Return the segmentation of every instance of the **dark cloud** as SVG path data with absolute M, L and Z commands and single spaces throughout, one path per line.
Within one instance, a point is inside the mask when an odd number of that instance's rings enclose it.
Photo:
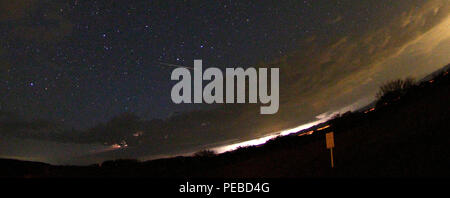
M 235 123 L 233 129 L 227 128 L 226 132 L 220 128 L 211 128 L 210 131 L 228 133 L 232 131 L 239 131 L 244 136 L 256 136 L 261 135 L 295 126 L 308 121 L 314 120 L 316 116 L 326 112 L 335 111 L 352 104 L 362 99 L 368 104 L 373 97 L 379 82 L 371 82 L 370 76 L 389 66 L 377 64 L 394 56 L 410 43 L 420 38 L 426 33 L 449 18 L 449 4 L 442 0 L 433 0 L 407 8 L 401 8 L 396 16 L 388 18 L 379 18 L 385 23 L 377 28 L 341 37 L 329 37 L 320 33 L 316 33 L 300 42 L 298 50 L 270 63 L 265 63 L 258 66 L 263 67 L 271 66 L 280 68 L 280 110 L 276 115 L 268 116 L 258 116 L 258 106 L 247 105 L 232 113 L 233 116 L 225 117 L 215 123 Z M 401 76 L 412 73 L 414 67 L 407 67 L 394 75 Z M 361 87 L 366 83 L 371 83 L 371 90 L 360 91 Z M 335 23 L 351 23 L 350 21 L 336 20 Z M 331 35 L 338 35 L 333 33 L 327 33 Z

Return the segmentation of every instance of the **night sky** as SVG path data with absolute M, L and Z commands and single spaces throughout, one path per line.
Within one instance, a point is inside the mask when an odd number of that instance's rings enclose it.
M 134 112 L 146 118 L 159 117 L 167 117 L 171 112 L 180 111 L 170 100 L 170 73 L 173 68 L 160 67 L 157 63 L 162 62 L 181 65 L 192 65 L 194 59 L 203 59 L 205 66 L 226 67 L 240 66 L 246 67 L 284 55 L 295 47 L 297 39 L 303 38 L 322 25 L 321 21 L 334 16 L 345 5 L 338 3 L 317 6 L 328 8 L 336 7 L 334 12 L 315 13 L 312 1 L 261 2 L 249 1 L 68 1 L 59 4 L 52 1 L 2 1 L 1 34 L 2 59 L 7 62 L 7 67 L 2 66 L 2 77 L 1 90 L 6 90 L 6 94 L 2 94 L 2 108 L 11 111 L 19 113 L 28 118 L 41 118 L 65 122 L 71 125 L 86 127 L 100 121 L 104 121 L 121 112 Z
M 176 82 L 169 80 L 173 67 L 166 67 L 165 63 L 192 67 L 194 59 L 203 59 L 203 67 L 280 67 L 280 110 L 278 114 L 266 117 L 253 116 L 254 107 L 247 107 L 235 112 L 232 118 L 214 117 L 211 122 L 233 123 L 233 135 L 214 135 L 215 127 L 210 127 L 208 137 L 194 140 L 199 145 L 231 139 L 249 138 L 319 119 L 341 109 L 350 110 L 371 102 L 378 86 L 388 80 L 406 76 L 421 77 L 450 62 L 449 55 L 449 2 L 444 0 L 364 0 L 243 1 L 97 1 L 65 0 L 61 1 L 37 0 L 0 0 L 0 111 L 13 113 L 25 120 L 46 120 L 61 124 L 68 128 L 84 130 L 105 122 L 124 112 L 131 112 L 145 120 L 157 118 L 166 119 L 177 113 L 211 108 L 207 106 L 175 105 L 170 98 L 170 90 Z M 186 126 L 187 134 L 191 128 Z M 171 142 L 180 143 L 180 139 Z

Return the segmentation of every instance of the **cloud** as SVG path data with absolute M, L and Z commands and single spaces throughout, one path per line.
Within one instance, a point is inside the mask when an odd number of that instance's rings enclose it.
M 389 75 L 377 75 L 390 69 L 385 62 L 393 58 L 412 42 L 424 37 L 428 32 L 436 30 L 448 17 L 448 6 L 442 0 L 435 0 L 426 2 L 420 9 L 412 8 L 406 12 L 420 17 L 412 19 L 409 25 L 402 27 L 406 19 L 401 13 L 395 17 L 385 21 L 383 26 L 356 34 L 349 34 L 338 37 L 331 37 L 316 32 L 302 41 L 299 45 L 298 50 L 271 62 L 258 65 L 258 67 L 280 67 L 280 108 L 278 114 L 259 116 L 259 106 L 250 104 L 242 105 L 224 105 L 215 110 L 207 112 L 204 117 L 193 114 L 186 114 L 184 118 L 191 123 L 202 123 L 209 116 L 215 118 L 207 121 L 211 124 L 203 128 L 195 127 L 189 127 L 185 134 L 178 134 L 184 140 L 190 140 L 189 135 L 189 130 L 197 131 L 195 138 L 205 138 L 207 134 L 212 133 L 216 135 L 212 138 L 208 137 L 209 143 L 222 139 L 239 137 L 243 139 L 260 136 L 288 128 L 294 127 L 306 122 L 313 121 L 317 115 L 340 110 L 347 106 L 355 107 L 370 103 L 380 84 L 392 77 L 401 77 L 415 71 L 413 67 L 406 67 Z M 179 125 L 174 122 L 174 126 Z
M 430 0 L 419 6 L 415 6 L 390 19 L 378 19 L 384 20 L 382 26 L 356 34 L 350 34 L 335 38 L 318 33 L 307 39 L 299 46 L 299 50 L 268 64 L 274 67 L 280 67 L 280 109 L 278 115 L 264 119 L 252 129 L 256 131 L 265 131 L 274 130 L 277 126 L 286 128 L 306 121 L 322 113 L 339 109 L 363 98 L 371 98 L 378 88 L 379 83 L 394 76 L 400 77 L 415 71 L 414 67 L 405 67 L 400 71 L 396 71 L 384 78 L 370 78 L 390 68 L 382 63 L 401 54 L 402 50 L 411 43 L 424 38 L 427 33 L 440 27 L 440 31 L 449 32 L 449 28 L 441 25 L 449 16 L 449 4 L 444 0 Z M 255 117 L 246 117 L 252 113 L 243 113 L 238 117 L 243 123 Z M 247 111 L 254 111 L 250 106 Z M 410 62 L 404 62 L 406 66 Z M 439 67 L 444 65 L 435 65 Z M 437 33 L 433 34 L 438 37 Z M 334 35 L 331 31 L 330 35 Z M 268 65 L 260 65 L 264 67 Z

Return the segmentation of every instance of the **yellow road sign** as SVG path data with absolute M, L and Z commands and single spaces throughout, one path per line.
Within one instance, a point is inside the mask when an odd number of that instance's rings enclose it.
M 330 149 L 331 165 L 332 168 L 334 168 L 334 164 L 333 149 L 335 147 L 334 140 L 334 133 L 332 132 L 328 132 L 330 133 L 326 133 L 326 145 L 327 149 Z
M 335 147 L 334 140 L 334 133 L 332 132 L 328 133 L 326 133 L 326 145 L 327 149 L 330 149 Z

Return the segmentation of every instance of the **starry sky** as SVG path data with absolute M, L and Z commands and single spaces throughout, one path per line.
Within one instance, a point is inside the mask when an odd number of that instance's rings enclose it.
M 146 118 L 166 117 L 185 108 L 172 105 L 170 98 L 171 83 L 169 79 L 172 68 L 164 68 L 156 63 L 161 62 L 182 65 L 192 65 L 194 59 L 203 59 L 206 65 L 218 67 L 230 67 L 234 66 L 247 67 L 262 61 L 267 61 L 285 54 L 294 48 L 297 40 L 307 35 L 317 27 L 319 18 L 328 17 L 334 13 L 322 13 L 323 17 L 312 12 L 312 1 L 297 2 L 289 1 L 279 3 L 268 1 L 264 2 L 242 1 L 60 1 L 32 1 L 2 1 L 1 32 L 2 81 L 0 87 L 7 94 L 2 94 L 2 109 L 19 113 L 29 119 L 38 118 L 64 122 L 71 125 L 86 127 L 104 121 L 121 112 L 134 112 Z M 337 2 L 326 7 L 340 6 Z
M 318 119 L 340 110 L 353 110 L 372 101 L 379 85 L 388 80 L 410 76 L 419 78 L 450 62 L 450 35 L 449 2 L 445 0 L 349 0 L 211 1 L 153 1 L 133 0 L 127 1 L 33 0 L 0 1 L 0 112 L 10 112 L 25 120 L 45 120 L 79 130 L 85 130 L 106 122 L 125 112 L 132 112 L 144 120 L 165 119 L 185 134 L 171 140 L 170 132 L 161 132 L 171 143 L 161 147 L 167 150 L 139 151 L 134 157 L 171 151 L 180 144 L 191 145 L 204 145 L 220 141 L 249 139 Z M 203 59 L 203 67 L 280 67 L 280 110 L 276 115 L 259 116 L 259 106 L 249 105 L 230 107 L 203 105 L 174 105 L 170 98 L 170 90 L 176 82 L 169 80 L 173 67 L 167 67 L 166 63 L 192 67 L 194 59 Z M 41 147 L 37 146 L 20 156 L 26 158 Z M 170 118 L 184 112 L 183 122 Z M 152 140 L 147 144 L 164 144 L 158 139 Z M 40 154 L 41 160 L 51 149 L 47 149 Z M 205 114 L 189 113 L 205 109 Z M 1 145 L 3 150 L 17 145 Z

